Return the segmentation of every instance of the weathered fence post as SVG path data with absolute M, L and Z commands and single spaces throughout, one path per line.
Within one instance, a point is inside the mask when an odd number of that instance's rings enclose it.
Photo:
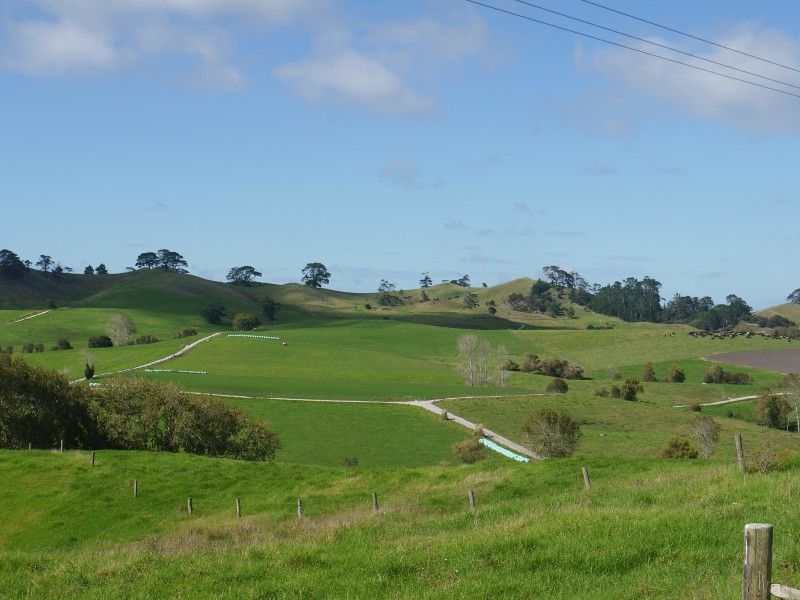
M 471 509 L 475 510 L 476 506 L 476 503 L 475 496 L 473 488 L 468 488 L 468 496 Z
M 30 441 L 28 445 L 28 450 L 31 450 L 32 449 L 32 445 Z
M 736 433 L 735 438 L 735 442 L 737 455 L 737 459 L 740 472 L 745 473 L 746 469 L 742 440 L 741 434 Z
M 95 457 L 96 459 L 95 451 L 92 451 L 91 456 L 91 466 L 94 467 L 95 465 Z
M 584 466 L 585 467 L 581 467 L 583 479 L 585 490 L 587 490 L 588 491 L 591 487 L 591 483 L 589 474 L 588 469 Z
M 297 514 L 298 518 L 302 518 L 303 516 L 303 508 L 302 499 L 298 497 L 297 502 Z
M 377 493 L 373 493 L 372 496 L 373 508 L 376 513 L 379 509 L 378 497 Z
M 133 494 L 135 498 L 138 497 L 138 480 L 136 479 L 134 479 L 133 492 Z
M 744 530 L 744 553 L 743 600 L 770 600 L 772 554 L 772 547 L 773 527 L 769 524 L 746 524 Z
M 188 497 L 187 502 L 187 507 L 188 513 L 190 516 L 193 512 L 193 508 L 192 497 Z
M 241 518 L 241 507 L 240 500 L 237 496 L 235 504 L 236 508 L 236 515 L 237 519 Z
M 60 452 L 63 453 L 64 445 L 63 439 L 61 439 L 60 442 Z

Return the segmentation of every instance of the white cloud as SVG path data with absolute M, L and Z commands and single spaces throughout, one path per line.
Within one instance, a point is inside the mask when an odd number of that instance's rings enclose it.
M 611 79 L 617 80 L 636 90 L 659 99 L 701 118 L 727 123 L 753 133 L 800 132 L 800 99 L 781 94 L 620 49 L 609 49 L 588 53 L 579 52 L 576 57 L 578 62 Z M 745 50 L 751 49 L 759 55 L 784 64 L 795 65 L 800 64 L 800 40 L 780 32 L 760 29 L 746 23 L 718 37 L 721 44 Z M 795 84 L 800 84 L 800 80 L 787 70 L 720 49 L 703 52 L 690 46 L 682 46 L 683 50 L 692 51 L 704 57 Z M 733 76 L 759 81 L 753 77 L 698 61 L 699 66 L 724 72 Z M 777 84 L 763 81 L 766 86 L 781 87 Z M 794 88 L 783 88 L 793 92 Z
M 2 64 L 11 70 L 34 75 L 71 72 L 75 70 L 95 71 L 108 69 L 122 63 L 122 54 L 114 45 L 110 35 L 102 30 L 88 28 L 76 23 L 65 21 L 50 22 L 46 21 L 15 22 L 7 27 L 10 39 L 10 48 L 3 53 Z
M 413 162 L 408 160 L 395 160 L 386 165 L 380 172 L 380 179 L 409 190 L 418 190 L 428 188 L 439 188 L 444 183 L 440 180 L 428 180 L 423 177 L 419 170 Z
M 429 111 L 432 105 L 430 101 L 406 85 L 402 79 L 378 61 L 356 51 L 346 49 L 330 55 L 324 55 L 302 61 L 282 65 L 274 71 L 275 76 L 289 85 L 305 98 L 312 101 L 332 100 L 346 104 L 363 106 L 381 112 L 408 114 L 419 114 Z

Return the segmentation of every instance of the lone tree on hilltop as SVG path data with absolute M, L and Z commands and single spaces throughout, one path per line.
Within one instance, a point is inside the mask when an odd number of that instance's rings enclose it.
M 391 283 L 385 279 L 381 279 L 377 291 L 377 303 L 381 306 L 396 306 L 403 303 L 400 297 L 394 295 L 396 288 L 395 284 Z
M 791 303 L 800 304 L 800 288 L 799 288 L 795 290 L 787 297 L 787 301 Z
M 156 268 L 159 264 L 159 259 L 158 255 L 154 252 L 145 252 L 140 254 L 137 258 L 135 265 L 138 268 L 144 268 L 151 269 Z
M 91 265 L 87 265 L 84 270 L 83 273 L 85 275 L 93 275 L 95 274 L 95 270 Z
M 39 260 L 35 263 L 44 273 L 48 273 L 50 269 L 54 262 L 51 256 L 47 255 L 40 255 Z
M 0 274 L 10 279 L 16 279 L 25 274 L 27 270 L 25 265 L 20 259 L 18 255 L 11 251 L 6 249 L 0 250 Z
M 254 279 L 261 277 L 262 273 L 258 271 L 253 267 L 249 265 L 232 267 L 225 278 L 233 285 L 252 286 Z
M 319 262 L 311 262 L 306 265 L 302 272 L 302 282 L 306 285 L 313 288 L 320 288 L 324 285 L 328 284 L 330 280 L 331 274 L 327 269 L 325 265 Z
M 188 263 L 180 253 L 166 249 L 162 249 L 157 252 L 158 258 L 158 266 L 164 270 L 181 273 L 188 273 L 187 266 L 188 268 Z
M 106 275 L 108 274 L 108 270 L 106 266 L 102 263 L 95 269 L 95 274 L 100 275 Z
M 422 277 L 419 282 L 421 289 L 426 289 L 432 286 L 433 283 L 431 278 L 429 272 L 422 273 Z

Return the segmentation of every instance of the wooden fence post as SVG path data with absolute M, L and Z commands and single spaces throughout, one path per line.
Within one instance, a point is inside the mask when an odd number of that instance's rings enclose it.
M 745 473 L 746 469 L 742 440 L 741 434 L 736 433 L 735 437 L 735 441 L 737 456 L 738 465 L 740 472 Z
M 476 503 L 475 496 L 473 488 L 468 488 L 468 496 L 471 509 L 475 510 L 476 506 Z
M 60 442 L 60 453 L 63 453 L 64 445 L 63 439 L 61 439 Z
M 298 518 L 302 518 L 303 516 L 303 508 L 302 499 L 298 497 L 297 502 L 297 514 Z
M 134 479 L 133 492 L 134 498 L 138 497 L 138 480 L 136 479 Z
M 746 524 L 744 530 L 744 553 L 743 600 L 769 600 L 771 596 L 771 582 L 772 548 L 773 527 L 769 524 Z
M 94 467 L 95 465 L 95 460 L 96 456 L 95 455 L 95 451 L 92 451 L 91 456 L 91 466 Z
M 241 507 L 240 500 L 237 496 L 235 504 L 236 506 L 236 513 L 237 519 L 241 518 Z
M 192 497 L 188 497 L 187 502 L 187 507 L 188 513 L 190 516 L 193 512 L 193 508 Z
M 587 491 L 591 488 L 591 483 L 589 474 L 588 470 L 585 466 L 581 468 L 583 477 L 584 486 Z
M 378 497 L 377 493 L 373 493 L 372 495 L 373 507 L 373 508 L 376 513 L 379 509 Z
M 32 445 L 29 441 L 28 448 L 28 450 L 31 450 L 32 449 Z

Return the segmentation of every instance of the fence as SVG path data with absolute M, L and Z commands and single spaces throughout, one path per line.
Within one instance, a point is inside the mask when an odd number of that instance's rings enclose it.
M 800 600 L 800 590 L 771 582 L 773 529 L 773 525 L 758 523 L 754 524 L 747 524 L 744 529 L 744 563 L 743 586 L 743 600 L 768 600 L 773 597 L 785 600 Z

